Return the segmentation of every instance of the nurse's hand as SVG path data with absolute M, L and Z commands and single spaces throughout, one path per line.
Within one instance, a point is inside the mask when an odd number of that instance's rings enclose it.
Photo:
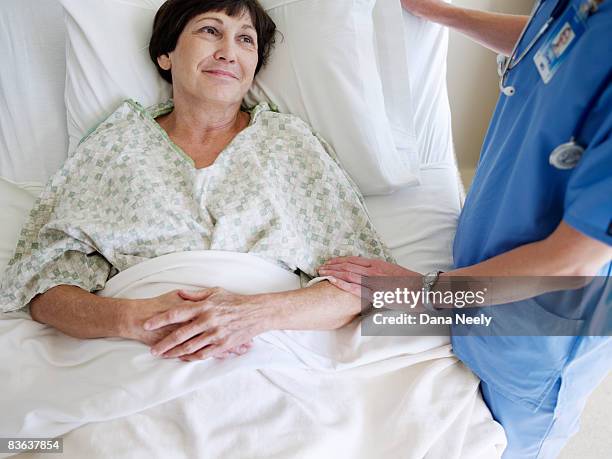
M 330 282 L 337 287 L 360 298 L 363 292 L 362 287 L 368 288 L 367 279 L 373 277 L 416 277 L 420 280 L 422 276 L 421 274 L 382 260 L 376 259 L 370 259 L 359 257 L 340 257 L 329 260 L 317 270 L 321 276 L 331 276 Z

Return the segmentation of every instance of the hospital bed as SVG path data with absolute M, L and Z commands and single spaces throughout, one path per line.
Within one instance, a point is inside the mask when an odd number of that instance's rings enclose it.
M 225 457 L 335 457 L 478 458 L 499 457 L 505 443 L 503 429 L 492 418 L 479 393 L 477 378 L 452 356 L 448 337 L 361 337 L 357 323 L 337 332 L 279 333 L 258 341 L 248 355 L 220 362 L 185 363 L 154 360 L 144 345 L 115 339 L 78 341 L 14 313 L 0 319 L 0 437 L 63 437 L 64 458 Z M 0 6 L 0 98 L 3 107 L 0 118 L 0 269 L 9 261 L 22 224 L 47 178 L 61 165 L 70 147 L 65 103 L 66 59 L 66 17 L 61 5 L 55 0 L 5 0 Z M 451 247 L 463 195 L 454 154 L 446 82 L 447 33 L 443 29 L 403 14 L 404 34 L 416 138 L 419 181 L 387 194 L 365 196 L 366 206 L 379 232 L 399 263 L 420 273 L 452 266 Z M 33 452 L 18 457 L 38 457 Z

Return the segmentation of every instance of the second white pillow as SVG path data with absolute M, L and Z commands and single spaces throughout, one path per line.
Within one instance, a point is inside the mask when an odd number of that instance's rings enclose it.
M 259 74 L 246 100 L 250 105 L 265 99 L 277 105 L 282 112 L 290 112 L 309 122 L 313 128 L 332 144 L 342 163 L 365 195 L 388 194 L 403 186 L 418 183 L 419 164 L 413 123 L 401 8 L 397 0 L 261 0 L 281 33 L 269 63 Z

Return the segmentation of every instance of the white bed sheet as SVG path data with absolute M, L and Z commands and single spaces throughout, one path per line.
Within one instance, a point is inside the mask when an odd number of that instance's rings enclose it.
M 257 336 L 253 349 L 245 356 L 220 362 L 212 360 L 188 363 L 153 358 L 144 345 L 130 341 L 110 339 L 79 341 L 12 313 L 0 322 L 0 360 L 4 375 L 0 399 L 9 416 L 0 418 L 0 437 L 14 432 L 21 436 L 64 436 L 65 458 L 220 458 L 331 458 L 344 457 L 368 459 L 380 457 L 470 459 L 498 457 L 505 442 L 502 428 L 493 421 L 478 392 L 478 379 L 452 355 L 444 337 L 362 337 L 357 321 L 335 332 L 274 331 Z M 299 287 L 299 277 L 253 255 L 214 251 L 169 254 L 137 265 L 115 276 L 101 294 L 127 298 L 147 298 L 175 288 L 198 288 L 215 284 L 243 294 L 284 290 Z
M 66 70 L 65 59 L 65 36 L 63 22 L 63 11 L 57 0 L 1 0 L 0 11 L 0 105 L 0 176 L 16 182 L 43 182 L 58 169 L 67 156 L 67 144 L 66 111 L 64 101 L 64 87 Z
M 424 273 L 436 270 L 447 271 L 452 268 L 452 248 L 457 222 L 461 208 L 460 186 L 455 166 L 447 164 L 439 164 L 421 168 L 421 184 L 417 187 L 407 187 L 389 196 L 374 196 L 365 198 L 369 213 L 379 233 L 400 265 L 417 272 Z

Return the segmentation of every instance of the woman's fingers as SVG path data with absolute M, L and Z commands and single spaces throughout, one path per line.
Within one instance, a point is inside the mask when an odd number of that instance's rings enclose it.
M 196 317 L 201 312 L 201 308 L 192 307 L 185 304 L 185 305 L 173 308 L 147 319 L 143 325 L 143 328 L 148 331 L 155 330 L 165 326 L 189 321 Z
M 228 348 L 222 344 L 212 344 L 198 351 L 188 355 L 185 355 L 181 358 L 187 361 L 191 361 L 204 360 L 208 358 L 222 355 L 229 352 Z
M 250 347 L 250 340 L 257 329 L 249 319 L 249 305 L 245 304 L 243 296 L 230 293 L 217 288 L 199 292 L 181 292 L 180 296 L 184 300 L 191 298 L 199 301 L 195 302 L 186 301 L 180 306 L 148 319 L 145 323 L 149 330 L 175 322 L 183 322 L 182 326 L 154 345 L 151 350 L 153 355 L 160 355 L 165 358 L 181 357 L 190 360 L 221 356 L 226 357 L 226 352 L 241 355 L 248 351 Z
M 183 360 L 188 359 L 197 360 L 211 356 L 217 358 L 223 359 L 229 357 L 233 354 L 238 356 L 243 355 L 249 351 L 253 344 L 251 340 L 239 345 L 229 348 L 225 345 L 219 348 L 219 344 L 222 340 L 221 335 L 218 331 L 213 331 L 206 333 L 202 333 L 177 346 L 170 347 L 174 341 L 168 341 L 169 345 L 162 342 L 154 346 L 152 352 L 157 351 L 158 347 L 163 350 L 154 355 L 160 355 L 164 358 L 172 358 L 179 357 Z M 170 349 L 165 351 L 162 349 Z
M 190 355 L 202 349 L 215 343 L 218 338 L 217 338 L 215 333 L 205 333 L 195 337 L 179 346 L 172 348 L 161 355 L 164 358 L 172 358 Z
M 225 358 L 233 354 L 238 355 L 242 355 L 248 352 L 254 344 L 248 335 L 241 334 L 233 337 L 228 336 L 214 340 L 212 343 L 191 354 L 182 356 L 180 360 L 188 361 L 203 360 L 212 357 L 218 358 L 222 356 Z
M 177 329 L 152 347 L 151 352 L 154 355 L 163 355 L 163 357 L 177 357 L 181 355 L 190 354 L 209 344 L 214 336 L 216 330 L 210 330 L 203 332 L 201 324 L 194 322 Z
M 215 354 L 212 356 L 216 359 L 223 360 L 228 358 L 232 356 L 239 356 L 243 355 L 248 352 L 252 345 L 246 343 L 221 353 Z

